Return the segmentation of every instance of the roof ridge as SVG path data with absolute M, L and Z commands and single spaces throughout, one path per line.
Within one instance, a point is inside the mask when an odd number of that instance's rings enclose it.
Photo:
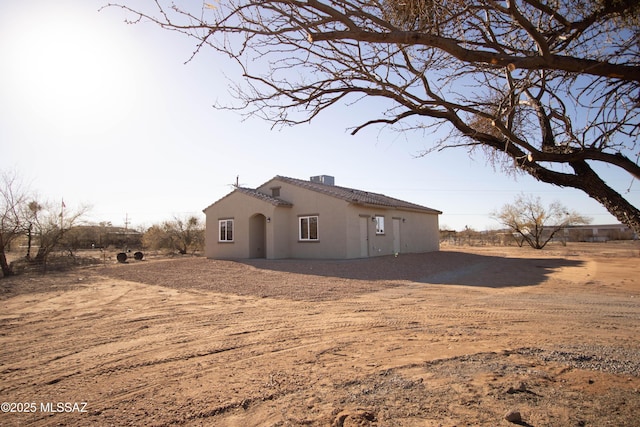
M 387 207 L 422 210 L 440 214 L 441 212 L 435 209 L 413 203 L 379 193 L 347 187 L 322 183 L 277 175 L 272 180 L 278 179 L 308 189 L 315 191 L 353 203 L 367 204 Z M 355 195 L 358 197 L 351 197 Z
M 238 191 L 263 200 L 275 205 L 280 206 L 292 206 L 291 203 L 282 199 L 274 197 L 261 191 L 257 189 L 245 187 L 241 187 L 237 186 L 234 191 Z

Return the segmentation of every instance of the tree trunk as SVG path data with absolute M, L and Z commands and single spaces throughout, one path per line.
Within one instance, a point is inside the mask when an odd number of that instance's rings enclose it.
M 6 255 L 3 246 L 1 249 L 0 247 L 0 267 L 2 271 L 3 275 L 3 277 L 12 276 L 14 273 L 11 267 L 7 261 Z
M 623 224 L 627 225 L 636 235 L 640 236 L 640 211 L 601 179 L 585 161 L 576 161 L 568 164 L 573 168 L 575 174 L 565 174 L 552 171 L 541 166 L 534 162 L 527 162 L 522 168 L 536 178 L 544 182 L 564 187 L 571 187 L 581 190 L 605 207 L 608 211 Z
M 628 226 L 634 231 L 636 235 L 640 236 L 640 211 L 617 192 L 610 187 L 591 169 L 586 162 L 579 162 L 570 164 L 578 177 L 578 181 L 584 186 L 580 188 L 592 198 L 600 203 L 615 217 L 622 223 Z
M 49 253 L 49 250 L 43 247 L 40 247 L 34 259 L 36 263 L 44 263 Z
M 28 241 L 26 258 L 27 260 L 31 260 L 31 256 L 32 238 L 32 234 L 33 224 L 29 224 L 27 236 L 28 236 Z

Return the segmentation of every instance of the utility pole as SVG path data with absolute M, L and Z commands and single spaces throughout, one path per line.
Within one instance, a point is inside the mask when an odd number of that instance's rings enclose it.
M 125 218 L 124 225 L 125 223 L 124 241 L 125 247 L 124 246 L 125 253 L 128 249 L 128 226 L 130 222 L 128 217 L 128 213 L 125 213 Z

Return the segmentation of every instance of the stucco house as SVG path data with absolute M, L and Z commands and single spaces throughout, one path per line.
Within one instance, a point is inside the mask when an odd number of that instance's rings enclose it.
M 440 211 L 375 193 L 337 186 L 333 177 L 322 175 L 306 180 L 277 176 L 255 189 L 237 187 L 231 192 L 205 209 L 206 220 L 205 253 L 208 258 L 226 259 L 266 258 L 271 259 L 292 258 L 341 259 L 361 258 L 394 254 L 435 251 L 439 249 L 439 226 L 438 222 Z

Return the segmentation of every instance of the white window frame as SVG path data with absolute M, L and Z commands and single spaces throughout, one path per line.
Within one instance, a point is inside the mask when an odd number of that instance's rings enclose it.
M 376 235 L 384 235 L 385 233 L 385 220 L 384 216 L 380 215 L 375 215 L 374 220 L 375 218 L 376 230 Z
M 235 228 L 234 219 L 222 219 L 217 222 L 219 223 L 218 230 L 218 242 L 226 243 L 235 241 L 234 240 Z M 223 224 L 224 226 L 225 232 L 224 239 L 222 235 L 223 228 Z M 230 230 L 231 238 L 228 240 Z M 231 225 L 231 229 L 228 228 L 229 224 Z
M 319 241 L 319 215 L 307 215 L 298 217 L 298 225 L 299 241 L 305 241 L 303 242 L 312 241 Z M 315 238 L 311 238 L 311 221 L 315 218 L 316 229 Z M 303 237 L 303 220 L 306 220 L 306 230 L 307 238 Z

